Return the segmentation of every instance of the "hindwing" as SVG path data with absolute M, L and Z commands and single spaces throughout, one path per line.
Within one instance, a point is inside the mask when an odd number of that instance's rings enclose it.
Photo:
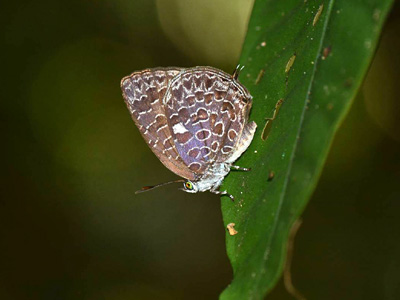
M 169 126 L 174 143 L 179 155 L 190 170 L 199 176 L 205 173 L 209 166 L 216 162 L 227 162 L 240 156 L 238 150 L 241 154 L 245 149 L 238 149 L 243 130 L 248 120 L 248 114 L 252 103 L 252 99 L 248 91 L 238 81 L 233 79 L 231 75 L 210 67 L 196 67 L 179 72 L 171 81 L 163 100 Z

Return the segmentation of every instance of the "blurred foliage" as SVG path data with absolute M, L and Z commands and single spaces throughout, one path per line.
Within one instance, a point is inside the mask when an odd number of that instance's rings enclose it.
M 199 1 L 191 0 L 157 0 L 158 15 L 163 29 L 168 37 L 174 42 L 177 48 L 181 50 L 200 65 L 219 65 L 220 68 L 232 70 L 232 64 L 238 61 L 241 49 L 241 45 L 246 33 L 248 20 L 253 4 L 253 0 L 230 0 L 228 6 L 226 0 L 202 0 L 200 5 Z
M 1 104 L 3 166 L 1 196 L 0 299 L 215 299 L 233 277 L 225 249 L 219 198 L 209 193 L 194 195 L 183 193 L 172 187 L 139 195 L 133 193 L 142 186 L 166 181 L 175 178 L 148 149 L 130 118 L 122 99 L 119 84 L 120 78 L 142 68 L 160 66 L 187 66 L 210 64 L 230 72 L 236 66 L 241 40 L 225 40 L 225 35 L 213 36 L 219 29 L 205 29 L 206 34 L 189 34 L 190 40 L 176 41 L 158 18 L 162 6 L 154 1 L 26 1 L 2 3 L 0 14 L 3 53 Z M 400 64 L 394 41 L 398 40 L 400 7 L 396 6 L 386 26 L 382 42 L 362 90 L 364 97 L 359 97 L 335 140 L 319 185 L 304 215 L 304 223 L 297 236 L 292 270 L 296 287 L 311 299 L 399 299 L 399 240 L 400 146 L 392 134 L 399 125 L 397 74 Z M 199 11 L 217 11 L 231 21 L 232 31 L 242 34 L 248 11 L 251 4 L 239 2 L 220 8 L 220 2 L 197 1 L 179 11 L 185 28 L 187 14 Z M 197 56 L 185 51 L 186 47 L 197 47 L 202 41 L 221 40 L 213 52 L 201 50 Z M 271 295 L 270 299 L 291 299 L 280 283 Z M 366 105 L 367 101 L 389 107 L 380 116 Z M 387 128 L 376 121 L 387 119 L 393 123 Z M 221 58 L 220 53 L 230 53 L 230 59 Z M 382 97 L 382 92 L 389 90 L 393 91 Z

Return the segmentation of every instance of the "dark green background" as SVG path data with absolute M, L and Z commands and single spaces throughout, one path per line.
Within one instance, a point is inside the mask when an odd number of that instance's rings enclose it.
M 1 180 L 0 227 L 0 299 L 215 299 L 231 280 L 232 271 L 225 253 L 224 232 L 218 197 L 208 193 L 196 195 L 182 193 L 172 186 L 139 195 L 133 193 L 142 186 L 177 178 L 163 166 L 146 146 L 125 108 L 119 87 L 119 79 L 137 69 L 160 66 L 189 66 L 211 64 L 230 72 L 236 64 L 235 56 L 226 47 L 241 47 L 228 39 L 215 46 L 215 52 L 227 52 L 226 61 L 206 52 L 198 55 L 191 36 L 183 37 L 183 46 L 165 35 L 158 18 L 156 4 L 151 1 L 74 1 L 67 2 L 41 1 L 8 2 L 1 6 L 2 67 L 1 112 L 3 172 Z M 364 84 L 349 114 L 337 135 L 318 187 L 303 215 L 303 224 L 296 237 L 292 274 L 295 285 L 309 299 L 400 299 L 400 118 L 399 92 L 400 66 L 400 6 L 398 2 L 388 19 L 378 51 Z M 207 43 L 220 36 L 213 28 L 196 37 L 198 42 Z M 291 299 L 280 283 L 268 299 Z M 214 6 L 204 4 L 202 10 L 210 10 L 210 19 L 223 13 Z M 175 13 L 169 20 L 186 11 L 170 1 Z

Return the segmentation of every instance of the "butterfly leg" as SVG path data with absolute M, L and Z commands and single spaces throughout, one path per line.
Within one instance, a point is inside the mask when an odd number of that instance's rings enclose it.
M 241 66 L 239 63 L 236 67 L 236 68 L 233 74 L 232 73 L 232 78 L 236 81 L 238 78 L 241 71 L 243 70 L 244 66 L 245 65 Z
M 226 191 L 221 191 L 213 189 L 211 189 L 210 192 L 218 195 L 227 195 L 234 203 L 234 196 L 230 194 L 225 190 Z
M 231 165 L 230 168 L 235 170 L 246 171 L 251 171 L 251 168 L 247 168 L 234 165 Z

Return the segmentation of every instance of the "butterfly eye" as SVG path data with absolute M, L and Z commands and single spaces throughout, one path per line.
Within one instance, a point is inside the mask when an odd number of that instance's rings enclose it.
M 188 190 L 193 190 L 193 186 L 192 182 L 188 181 L 185 183 L 185 188 Z

